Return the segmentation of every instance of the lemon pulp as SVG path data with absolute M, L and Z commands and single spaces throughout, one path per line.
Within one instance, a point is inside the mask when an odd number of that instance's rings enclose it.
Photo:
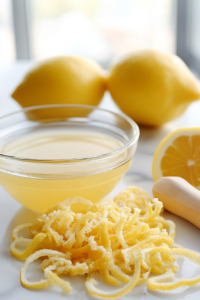
M 200 127 L 194 128 L 184 128 L 178 129 L 172 132 L 163 139 L 159 145 L 154 155 L 152 166 L 152 175 L 155 182 L 163 176 L 176 176 L 181 177 L 198 189 L 200 189 Z
M 196 135 L 190 136 L 183 135 L 175 139 L 172 145 L 167 148 L 163 157 L 161 161 L 161 168 L 163 176 L 179 176 L 183 178 L 193 185 L 195 186 L 199 186 L 200 168 L 200 153 L 199 149 L 200 143 L 200 136 Z
M 93 171 L 86 175 L 84 173 L 90 165 L 85 164 L 81 174 L 79 162 L 75 164 L 71 167 L 73 174 L 69 176 L 63 173 L 63 165 L 57 165 L 56 174 L 51 173 L 51 164 L 49 164 L 49 170 L 45 169 L 48 175 L 39 177 L 44 164 L 35 163 L 36 172 L 34 169 L 34 174 L 31 173 L 27 176 L 23 176 L 23 167 L 19 165 L 22 170 L 19 176 L 13 175 L 12 173 L 0 172 L 0 181 L 3 187 L 7 190 L 10 195 L 22 204 L 32 210 L 41 213 L 45 212 L 47 209 L 56 203 L 75 196 L 79 196 L 95 202 L 100 200 L 108 194 L 116 185 L 130 166 L 131 160 L 130 160 L 116 167 L 98 172 L 93 166 Z M 0 147 L 0 152 L 8 155 L 32 159 L 51 160 L 60 159 L 65 160 L 69 159 L 95 156 L 112 151 L 121 147 L 124 144 L 116 138 L 99 132 L 83 130 L 74 130 L 48 129 L 43 131 L 29 133 L 8 141 Z M 116 166 L 120 157 L 116 155 L 116 158 L 107 158 L 111 160 L 116 159 Z

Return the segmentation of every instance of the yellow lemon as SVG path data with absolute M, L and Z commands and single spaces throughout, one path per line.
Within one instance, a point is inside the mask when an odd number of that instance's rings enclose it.
M 152 176 L 155 181 L 164 176 L 178 176 L 183 178 L 195 187 L 200 189 L 200 127 L 195 128 L 184 128 L 174 131 L 162 140 L 157 149 L 154 155 L 152 166 Z
M 33 69 L 27 74 L 22 82 L 15 90 L 11 96 L 23 107 L 48 104 L 84 104 L 97 106 L 100 102 L 106 89 L 105 78 L 103 71 L 98 64 L 88 59 L 74 56 L 66 56 L 45 61 L 41 63 Z
M 108 82 L 108 87 L 113 99 L 122 111 L 132 118 L 138 123 L 148 126 L 160 126 L 164 123 L 180 116 L 187 108 L 191 102 L 200 98 L 200 89 L 198 81 L 181 59 L 175 55 L 152 50 L 145 50 L 133 53 L 118 59 L 111 67 Z

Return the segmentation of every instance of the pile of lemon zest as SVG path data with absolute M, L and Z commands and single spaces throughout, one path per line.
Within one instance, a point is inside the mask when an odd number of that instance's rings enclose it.
M 13 231 L 13 242 L 11 246 L 11 252 L 15 257 L 26 260 L 21 270 L 20 277 L 22 285 L 28 288 L 43 288 L 49 285 L 58 285 L 64 292 L 69 293 L 72 289 L 68 282 L 60 279 L 60 275 L 88 275 L 86 285 L 89 292 L 103 298 L 119 298 L 135 286 L 147 280 L 149 288 L 162 290 L 164 283 L 164 288 L 171 289 L 184 283 L 169 283 L 178 267 L 174 265 L 177 254 L 187 257 L 195 263 L 200 264 L 199 256 L 174 244 L 174 239 L 176 231 L 175 224 L 171 221 L 166 220 L 159 215 L 162 210 L 162 203 L 157 199 L 153 199 L 144 191 L 135 187 L 130 187 L 125 191 L 121 192 L 113 201 L 103 200 L 96 204 L 78 197 L 74 197 L 56 205 L 44 214 L 37 217 L 35 222 L 18 226 Z M 47 279 L 34 283 L 30 282 L 24 277 L 28 264 L 40 257 L 44 257 L 41 268 Z M 93 273 L 100 273 L 106 282 L 113 286 L 119 286 L 123 281 L 125 286 L 110 293 L 101 291 L 95 287 Z M 33 239 L 27 239 L 18 236 L 18 232 L 28 227 Z M 184 281 L 185 285 L 192 285 L 198 282 L 199 275 L 192 279 Z M 22 252 L 15 247 L 21 244 L 28 244 L 26 250 Z M 157 279 L 147 278 L 151 273 L 159 275 Z M 76 203 L 77 212 L 71 211 Z M 84 204 L 79 208 L 79 203 Z

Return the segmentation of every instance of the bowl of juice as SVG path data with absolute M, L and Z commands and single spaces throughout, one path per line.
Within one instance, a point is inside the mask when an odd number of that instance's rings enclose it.
M 88 199 L 93 202 L 101 201 L 116 186 L 130 166 L 137 147 L 139 132 L 137 124 L 125 115 L 121 115 L 97 107 L 82 105 L 42 105 L 23 109 L 0 118 L 0 183 L 11 196 L 26 207 L 41 214 L 57 203 L 76 196 Z

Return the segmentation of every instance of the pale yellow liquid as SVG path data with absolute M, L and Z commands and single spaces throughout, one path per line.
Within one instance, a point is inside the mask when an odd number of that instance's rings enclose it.
M 9 155 L 26 158 L 33 159 L 44 159 L 48 160 L 55 159 L 62 159 L 64 160 L 76 158 L 82 158 L 100 155 L 109 152 L 122 146 L 121 142 L 109 136 L 96 132 L 88 131 L 66 130 L 59 130 L 53 130 L 44 131 L 37 133 L 33 133 L 23 137 L 21 137 L 4 145 L 0 148 L 1 152 Z
M 72 176 L 60 177 L 58 173 L 53 179 L 49 178 L 45 179 L 33 176 L 26 177 L 7 174 L 0 172 L 0 182 L 10 195 L 25 206 L 36 212 L 42 213 L 55 204 L 64 200 L 75 196 L 79 196 L 95 202 L 100 200 L 106 196 L 116 185 L 130 166 L 131 160 L 124 164 L 110 170 L 101 172 L 87 176 L 78 174 L 79 170 L 76 165 L 76 174 Z M 95 156 L 112 151 L 122 146 L 121 142 L 110 136 L 98 132 L 70 130 L 52 130 L 54 129 L 38 133 L 32 133 L 8 142 L 0 147 L 0 152 L 9 155 L 32 159 L 69 159 Z

